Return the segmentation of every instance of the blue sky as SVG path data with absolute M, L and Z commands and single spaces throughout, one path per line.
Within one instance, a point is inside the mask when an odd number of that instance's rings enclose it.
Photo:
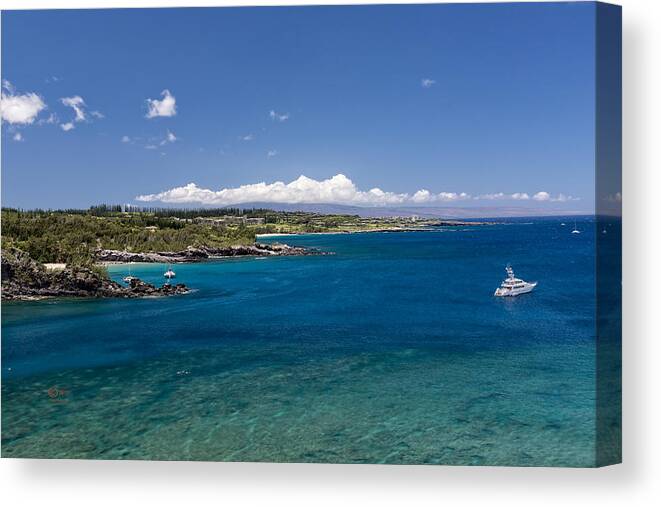
M 100 202 L 125 203 L 229 204 L 237 200 L 335 202 L 366 205 L 513 206 L 592 211 L 594 207 L 594 3 L 525 4 L 213 9 L 70 10 L 2 12 L 3 125 L 2 130 L 2 205 L 30 207 L 83 207 Z

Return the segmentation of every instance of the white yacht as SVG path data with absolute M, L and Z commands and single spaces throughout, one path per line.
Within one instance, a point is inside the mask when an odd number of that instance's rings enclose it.
M 581 231 L 577 229 L 577 224 L 575 220 L 575 222 L 574 229 L 570 232 L 573 234 L 580 234 L 581 232 Z
M 164 277 L 171 279 L 175 277 L 176 277 L 176 273 L 172 270 L 170 266 L 168 266 L 168 268 L 166 272 L 164 273 Z
M 510 296 L 515 296 L 530 292 L 537 286 L 537 282 L 526 282 L 515 277 L 513 270 L 509 264 L 506 268 L 507 278 L 502 282 L 500 287 L 496 289 L 494 295 L 499 297 Z

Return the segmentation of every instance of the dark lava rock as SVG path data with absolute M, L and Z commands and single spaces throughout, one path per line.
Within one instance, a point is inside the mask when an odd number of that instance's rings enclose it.
M 95 252 L 96 261 L 117 262 L 154 262 L 167 263 L 198 262 L 210 258 L 244 256 L 280 256 L 303 255 L 324 255 L 325 253 L 317 250 L 283 244 L 264 244 L 256 243 L 252 245 L 237 245 L 219 248 L 209 247 L 189 247 L 185 250 L 176 252 L 161 252 L 139 253 L 115 250 L 102 249 Z
M 92 297 L 99 298 L 104 297 L 131 298 L 151 296 L 162 296 L 184 294 L 191 291 L 183 284 L 172 285 L 166 284 L 161 287 L 156 287 L 136 278 L 132 279 L 129 286 L 123 286 L 91 269 L 83 267 L 68 267 L 60 271 L 52 272 L 47 271 L 44 266 L 32 259 L 27 253 L 15 248 L 2 250 L 2 299 L 9 300 L 31 300 L 52 297 Z

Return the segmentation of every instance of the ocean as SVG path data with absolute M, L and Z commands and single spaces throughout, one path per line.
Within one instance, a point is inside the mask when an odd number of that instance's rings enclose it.
M 445 227 L 422 232 L 304 235 L 265 239 L 321 249 L 334 255 L 229 259 L 174 266 L 178 281 L 196 289 L 186 296 L 137 300 L 57 300 L 2 304 L 2 457 L 484 465 L 555 466 L 595 466 L 595 311 L 595 234 L 595 217 L 582 217 L 577 224 L 583 234 L 571 234 L 573 218 L 509 220 L 503 224 L 468 227 Z M 540 282 L 534 292 L 514 298 L 493 297 L 510 262 L 519 278 Z M 161 285 L 164 265 L 132 265 L 132 274 Z M 110 273 L 117 281 L 127 274 L 127 266 L 110 266 Z

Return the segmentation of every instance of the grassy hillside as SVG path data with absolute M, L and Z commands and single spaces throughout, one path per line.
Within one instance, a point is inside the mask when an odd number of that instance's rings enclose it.
M 254 244 L 255 233 L 242 225 L 220 227 L 179 220 L 174 217 L 158 217 L 151 213 L 114 213 L 101 216 L 97 214 L 61 211 L 30 211 L 2 210 L 2 248 L 16 247 L 30 254 L 33 259 L 43 263 L 60 262 L 77 265 L 90 265 L 93 260 L 93 252 L 100 248 L 147 252 L 182 250 L 189 246 L 204 246 L 218 247 L 240 244 Z

